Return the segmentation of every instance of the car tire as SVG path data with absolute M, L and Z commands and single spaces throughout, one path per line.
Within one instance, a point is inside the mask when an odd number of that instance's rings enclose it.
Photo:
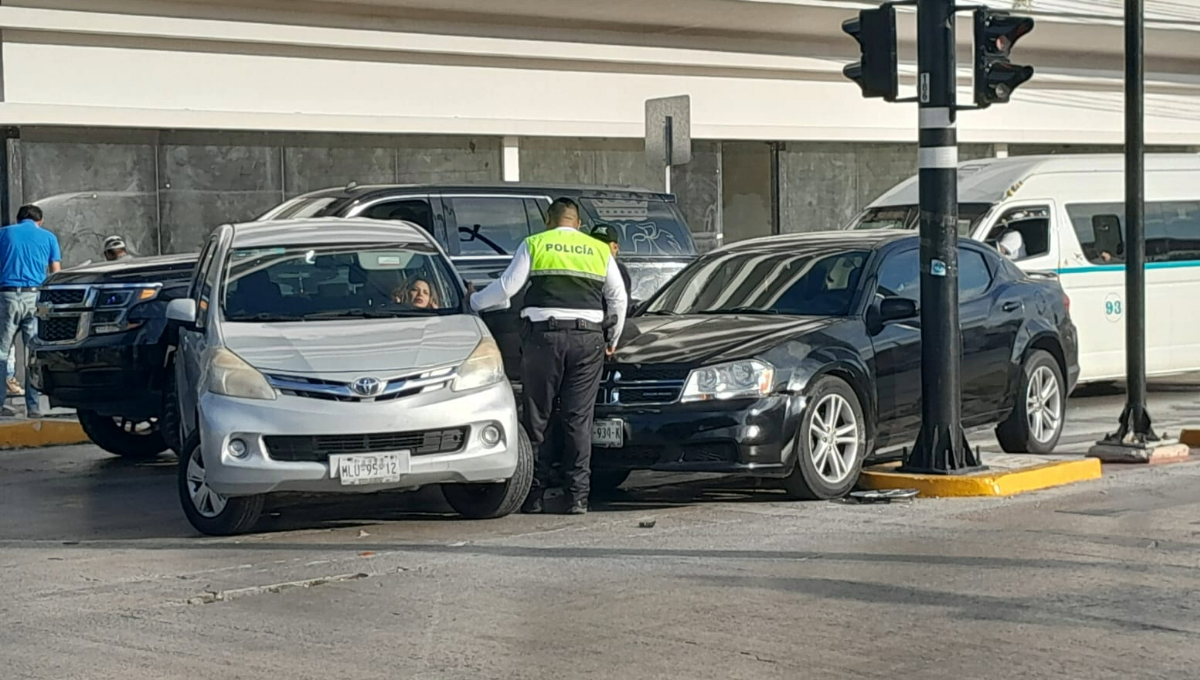
M 858 397 L 848 383 L 834 376 L 822 376 L 814 382 L 807 395 L 807 402 L 796 437 L 794 468 L 783 481 L 784 488 L 791 497 L 806 500 L 826 500 L 844 497 L 854 488 L 858 481 L 866 454 L 867 444 L 865 416 Z
M 265 497 L 261 495 L 227 498 L 217 494 L 207 487 L 203 458 L 198 437 L 191 437 L 184 452 L 180 453 L 177 480 L 177 485 L 181 503 L 187 519 L 195 529 L 204 534 L 215 536 L 227 536 L 245 533 L 254 527 L 262 515 Z
M 1053 452 L 1062 434 L 1065 422 L 1066 402 L 1065 382 L 1062 371 L 1054 357 L 1046 351 L 1034 350 L 1026 356 L 1022 369 L 1021 380 L 1015 406 L 1009 417 L 997 426 L 995 432 L 1002 449 L 1009 453 L 1049 454 Z
M 134 460 L 146 460 L 154 458 L 166 451 L 168 447 L 157 424 L 145 431 L 140 431 L 135 427 L 126 430 L 127 419 L 104 416 L 90 410 L 77 410 L 77 417 L 84 432 L 92 442 L 105 451 L 115 455 Z
M 602 470 L 598 471 L 592 471 L 590 479 L 590 486 L 592 494 L 603 494 L 615 492 L 619 487 L 627 481 L 630 476 L 632 471 L 626 470 Z
M 167 369 L 168 373 L 164 381 L 162 415 L 159 421 L 159 429 L 168 448 L 182 458 L 184 447 L 182 435 L 182 423 L 178 395 L 176 389 L 176 380 L 173 364 L 168 364 Z
M 507 481 L 499 483 L 467 484 L 442 484 L 443 495 L 449 505 L 460 515 L 469 519 L 494 519 L 510 515 L 521 507 L 529 493 L 532 483 L 534 471 L 534 461 L 533 448 L 523 427 L 518 426 L 518 458 L 517 465 L 512 477 Z

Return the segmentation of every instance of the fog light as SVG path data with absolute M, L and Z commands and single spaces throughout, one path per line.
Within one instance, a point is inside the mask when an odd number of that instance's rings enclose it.
M 745 433 L 746 439 L 751 440 L 757 439 L 761 433 L 761 428 L 756 425 L 752 425 L 747 427 Z
M 500 442 L 502 435 L 500 428 L 493 424 L 489 424 L 483 428 L 480 434 L 480 439 L 485 446 L 490 447 L 497 445 Z
M 248 454 L 248 448 L 245 442 L 239 439 L 234 439 L 229 442 L 228 448 L 229 454 L 238 459 L 245 458 Z

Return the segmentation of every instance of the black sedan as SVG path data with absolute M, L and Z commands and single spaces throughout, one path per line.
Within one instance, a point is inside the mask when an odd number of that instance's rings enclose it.
M 794 497 L 825 499 L 843 496 L 854 487 L 866 458 L 913 443 L 919 430 L 921 411 L 918 239 L 909 231 L 867 231 L 769 237 L 732 245 L 698 258 L 651 298 L 628 323 L 618 354 L 606 369 L 594 417 L 593 487 L 617 487 L 632 470 L 721 472 L 780 478 Z M 1069 300 L 1053 275 L 1028 275 L 981 242 L 962 240 L 959 252 L 964 427 L 994 426 L 1002 447 L 1008 452 L 1052 452 L 1062 432 L 1067 397 L 1079 376 L 1076 329 L 1069 315 Z

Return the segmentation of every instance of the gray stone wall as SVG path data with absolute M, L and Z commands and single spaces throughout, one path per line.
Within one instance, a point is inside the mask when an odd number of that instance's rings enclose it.
M 839 228 L 880 195 L 917 172 L 917 144 L 815 142 L 811 143 L 788 143 L 780 154 L 780 232 L 787 233 L 831 230 Z M 992 156 L 994 152 L 990 145 L 961 145 L 959 155 L 962 160 Z
M 168 131 L 25 128 L 15 146 L 12 206 L 35 202 L 44 207 L 48 227 L 58 234 L 66 266 L 99 259 L 102 240 L 113 233 L 123 236 L 141 255 L 196 251 L 217 225 L 252 219 L 285 199 L 308 191 L 350 183 L 400 183 L 500 181 L 500 140 L 496 138 L 250 133 L 215 131 Z

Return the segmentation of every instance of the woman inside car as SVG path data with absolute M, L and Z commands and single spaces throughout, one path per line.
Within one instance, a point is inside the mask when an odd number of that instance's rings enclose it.
M 399 304 L 404 304 L 417 309 L 439 309 L 439 302 L 432 287 L 427 279 L 417 276 L 410 279 L 403 285 L 393 290 L 393 301 Z

